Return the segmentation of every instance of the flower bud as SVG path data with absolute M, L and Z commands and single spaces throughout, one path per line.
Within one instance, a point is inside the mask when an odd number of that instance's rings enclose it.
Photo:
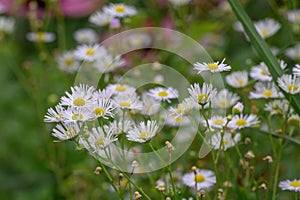
M 232 110 L 232 114 L 235 115 L 241 114 L 243 112 L 244 106 L 241 102 L 239 102 L 234 106 L 233 106 Z

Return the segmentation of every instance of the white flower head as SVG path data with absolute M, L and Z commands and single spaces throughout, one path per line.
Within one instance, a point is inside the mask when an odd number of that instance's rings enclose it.
M 94 99 L 98 100 L 99 99 L 104 99 L 106 100 L 111 99 L 112 94 L 113 96 L 113 92 L 112 90 L 102 89 L 102 90 L 100 89 L 98 90 L 97 90 L 93 93 Z
M 222 129 L 225 125 L 227 121 L 226 117 L 220 116 L 215 116 L 211 117 L 209 120 L 208 118 L 208 122 L 209 126 L 213 128 L 217 128 Z M 203 122 L 206 127 L 206 123 L 204 119 Z
M 100 58 L 107 53 L 107 51 L 104 47 L 97 44 L 92 45 L 88 45 L 85 44 L 78 46 L 74 52 L 74 56 L 75 55 L 77 59 L 86 61 L 91 62 L 92 62 Z
M 192 188 L 195 188 L 195 185 L 197 185 L 197 190 L 206 189 L 208 189 L 215 185 L 216 181 L 216 177 L 213 171 L 204 169 L 202 170 L 197 170 L 196 173 L 194 172 L 187 173 L 183 175 L 183 183 L 188 186 Z
M 300 60 L 300 44 L 296 44 L 296 45 L 287 49 L 286 50 L 285 52 L 286 56 L 294 60 Z
M 123 109 L 140 110 L 142 110 L 143 106 L 141 100 L 140 102 L 139 96 L 135 93 L 131 93 L 133 94 L 121 94 L 114 97 L 113 102 L 115 103 L 118 108 Z
M 69 107 L 69 108 L 63 111 L 62 113 L 64 120 L 65 123 L 71 123 L 82 122 L 89 121 L 95 119 L 94 114 L 92 113 L 87 109 L 83 108 L 79 108 Z
M 211 84 L 209 84 L 203 83 L 202 89 L 197 82 L 195 84 L 190 86 L 188 89 L 188 91 L 194 101 L 199 104 L 204 105 L 209 102 L 210 102 L 212 98 L 216 95 L 217 91 Z
M 80 129 L 78 125 L 75 123 L 64 123 L 60 124 L 57 124 L 55 128 L 53 129 L 52 134 L 55 137 L 62 141 L 65 140 L 71 139 L 75 137 L 80 133 Z
M 255 22 L 254 25 L 256 29 L 262 38 L 267 38 L 273 36 L 281 27 L 280 23 L 279 23 L 273 19 L 269 18 L 266 18 L 266 19 Z
M 109 24 L 113 18 L 112 16 L 106 13 L 99 11 L 98 11 L 94 13 L 89 17 L 89 22 L 94 24 L 98 26 L 104 26 Z
M 300 65 L 298 64 L 297 64 L 293 67 L 292 72 L 293 70 L 293 75 L 298 76 L 300 76 Z
M 274 100 L 266 104 L 264 110 L 270 112 L 271 115 L 283 115 L 287 114 L 287 113 L 289 109 L 289 102 L 287 100 L 283 99 L 284 100 Z M 292 111 L 291 108 L 290 111 Z
M 53 42 L 56 38 L 55 34 L 50 32 L 29 32 L 26 36 L 27 39 L 32 42 L 44 42 L 48 43 L 49 42 Z
M 102 118 L 107 119 L 110 117 L 113 117 L 113 113 L 112 112 L 114 108 L 113 103 L 108 99 L 99 99 L 92 103 L 91 106 L 87 109 L 89 109 L 92 114 L 93 112 L 94 118 L 94 119 L 98 118 Z
M 72 73 L 76 72 L 80 67 L 80 63 L 76 58 L 73 52 L 72 51 L 68 51 L 57 57 L 58 66 L 60 70 L 65 72 Z
M 212 100 L 212 107 L 215 108 L 226 109 L 236 104 L 236 103 L 240 98 L 237 94 L 233 93 L 226 89 L 223 89 L 219 91 Z
M 0 33 L 10 34 L 14 31 L 15 27 L 15 19 L 10 17 L 5 17 L 1 16 L 0 19 Z
M 197 73 L 199 74 L 204 71 L 209 71 L 213 73 L 218 72 L 226 71 L 230 71 L 231 70 L 231 66 L 228 66 L 228 65 L 224 63 L 225 59 L 225 57 L 221 62 L 217 61 L 218 62 L 204 63 L 206 62 L 202 63 L 196 62 L 194 65 L 194 70 L 198 71 Z
M 96 32 L 92 29 L 88 28 L 82 28 L 77 30 L 76 30 L 73 35 L 75 41 L 81 44 L 94 44 L 98 42 L 98 36 Z
M 258 82 L 254 85 L 254 89 L 256 90 L 250 92 L 249 98 L 251 99 L 266 98 L 279 98 L 284 96 L 277 90 L 277 89 L 274 83 L 275 82 Z
M 240 141 L 241 137 L 240 133 L 235 134 L 234 136 L 230 133 L 229 132 L 225 132 L 223 136 L 223 140 L 220 138 L 222 137 L 220 132 L 218 132 L 212 136 L 210 140 L 210 144 L 212 145 L 213 149 L 219 149 L 222 140 L 221 149 L 225 151 L 229 148 L 233 147 L 234 146 Z
M 103 7 L 103 12 L 113 17 L 117 17 L 120 18 L 132 16 L 137 14 L 137 9 L 136 11 L 135 7 L 126 5 L 121 3 L 117 4 L 113 4 L 111 3 L 110 5 L 106 6 Z
M 255 66 L 254 65 L 251 69 L 250 75 L 254 80 L 265 81 L 271 81 L 272 79 L 272 77 L 265 63 L 263 62 L 262 61 L 259 65 Z
M 287 190 L 291 191 L 300 192 L 300 180 L 294 179 L 295 180 L 290 180 L 280 181 L 279 186 L 282 190 Z
M 129 133 L 127 132 L 133 128 L 133 124 L 132 120 L 126 119 L 124 121 L 122 120 L 115 120 L 108 125 L 105 125 L 105 129 L 111 129 L 112 133 L 112 134 L 117 135 L 119 135 L 123 133 Z
M 246 86 L 248 82 L 248 72 L 246 71 L 235 71 L 237 72 L 232 72 L 232 73 L 226 76 L 226 81 L 228 84 L 234 88 L 242 88 Z
M 100 57 L 96 59 L 93 65 L 93 67 L 99 71 L 99 72 L 104 73 L 108 73 L 113 71 L 125 65 L 126 64 L 125 60 L 121 58 L 122 57 L 118 55 L 114 57 L 114 56 L 108 53 L 104 54 Z
M 140 124 L 135 127 L 131 130 L 129 130 L 127 135 L 126 136 L 128 140 L 141 143 L 144 143 L 152 139 L 157 133 L 159 127 L 158 126 L 156 121 L 153 121 L 149 120 L 145 123 L 146 122 L 140 122 Z
M 44 122 L 60 122 L 64 121 L 63 114 L 63 113 L 65 109 L 59 104 L 55 106 L 55 109 L 51 108 L 48 109 L 47 113 L 44 118 Z
M 169 0 L 169 1 L 174 7 L 178 7 L 183 6 L 189 4 L 191 0 Z
M 300 92 L 300 78 L 299 76 L 284 74 L 284 75 L 277 79 L 278 84 L 280 88 L 281 88 L 286 92 L 290 94 L 296 94 Z
M 286 13 L 286 17 L 288 20 L 289 21 L 292 23 L 300 24 L 300 9 L 295 9 L 297 10 L 290 10 Z
M 157 100 L 162 101 L 166 101 L 170 103 L 171 101 L 169 100 L 173 99 L 178 98 L 179 95 L 177 90 L 171 87 L 165 88 L 161 87 L 157 87 L 153 89 L 151 89 L 146 93 L 151 97 L 152 97 Z
M 159 111 L 161 104 L 161 102 L 157 100 L 145 93 L 142 94 L 143 110 L 142 108 L 141 112 L 143 115 L 147 115 L 149 116 L 155 114 Z
M 260 122 L 257 117 L 257 116 L 253 114 L 247 115 L 239 114 L 241 115 L 234 115 L 232 119 L 228 124 L 229 129 L 230 128 L 237 129 L 241 129 L 246 127 L 250 127 L 259 123 Z

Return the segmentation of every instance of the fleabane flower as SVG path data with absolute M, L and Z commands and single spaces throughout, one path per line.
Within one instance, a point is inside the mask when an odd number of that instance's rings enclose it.
M 292 23 L 300 24 L 300 9 L 295 9 L 297 10 L 290 10 L 286 13 L 286 17 L 288 20 L 289 21 Z
M 55 128 L 52 131 L 52 135 L 57 138 L 61 141 L 62 141 L 74 138 L 75 137 L 80 133 L 80 129 L 78 125 L 75 123 L 64 123 L 60 124 L 57 124 Z
M 218 72 L 226 71 L 230 71 L 231 70 L 231 66 L 228 66 L 228 65 L 224 63 L 225 59 L 225 57 L 221 62 L 217 61 L 219 62 L 204 63 L 196 62 L 194 65 L 194 70 L 198 71 L 197 73 L 199 74 L 204 71 L 209 71 L 213 73 Z
M 253 114 L 247 115 L 239 114 L 241 115 L 234 115 L 232 119 L 228 124 L 228 127 L 231 128 L 236 129 L 240 129 L 253 126 L 259 123 L 260 122 L 257 117 L 257 116 Z
M 76 58 L 73 52 L 72 51 L 68 51 L 57 57 L 57 61 L 59 69 L 62 71 L 69 73 L 73 73 L 77 71 L 80 67 L 80 63 Z
M 192 172 L 184 174 L 182 178 L 184 184 L 192 188 L 195 188 L 195 185 L 197 185 L 197 190 L 205 189 L 209 189 L 210 188 L 214 185 L 216 184 L 216 177 L 213 171 L 203 169 L 201 170 L 198 169 L 196 172 Z
M 281 27 L 280 23 L 279 23 L 273 19 L 269 18 L 266 18 L 266 19 L 255 22 L 254 25 L 256 29 L 262 38 L 267 38 L 273 36 Z
M 300 92 L 300 78 L 299 76 L 284 74 L 284 75 L 277 79 L 278 84 L 280 88 L 281 88 L 286 92 L 290 94 L 296 94 Z
M 202 89 L 197 82 L 195 84 L 190 86 L 188 89 L 188 91 L 194 101 L 199 104 L 204 105 L 209 102 L 210 102 L 212 98 L 216 95 L 217 91 L 211 84 L 209 84 L 203 83 Z
M 83 122 L 88 121 L 95 119 L 94 114 L 89 111 L 89 110 L 84 108 L 80 108 L 76 107 L 77 108 L 71 107 L 67 108 L 69 109 L 64 110 L 62 114 L 64 119 L 64 122 L 69 123 Z
M 51 108 L 50 107 L 47 111 L 47 113 L 44 118 L 44 122 L 60 122 L 64 121 L 63 114 L 63 113 L 65 109 L 59 104 L 55 106 L 55 109 Z
M 272 79 L 272 77 L 265 63 L 263 62 L 262 61 L 259 65 L 255 66 L 254 65 L 251 69 L 250 75 L 254 80 L 265 81 L 271 81 Z
M 92 29 L 88 28 L 82 28 L 77 30 L 76 30 L 73 35 L 75 41 L 81 44 L 86 44 L 90 45 L 94 44 L 98 42 L 98 36 L 96 32 Z
M 10 17 L 5 17 L 1 16 L 0 19 L 0 33 L 10 34 L 14 31 L 15 27 L 15 19 Z
M 300 44 L 297 44 L 294 46 L 286 49 L 285 54 L 286 56 L 294 60 L 300 60 Z
M 300 65 L 298 64 L 297 64 L 293 67 L 292 72 L 293 70 L 293 75 L 300 76 Z
M 107 25 L 112 21 L 113 17 L 109 14 L 105 13 L 101 11 L 98 11 L 94 13 L 89 17 L 89 22 L 94 24 L 98 26 L 103 26 Z
M 139 96 L 135 93 L 131 93 L 133 94 L 121 94 L 114 97 L 113 101 L 118 108 L 123 109 L 138 110 L 142 110 L 143 106 L 141 100 L 140 102 Z
M 236 104 L 236 103 L 240 98 L 237 94 L 233 93 L 226 89 L 223 89 L 219 91 L 212 100 L 212 107 L 215 108 L 226 109 Z
M 188 4 L 192 1 L 190 0 L 169 0 L 170 3 L 175 7 L 183 6 Z
M 141 110 L 141 114 L 150 116 L 151 115 L 152 115 L 158 112 L 160 108 L 161 104 L 161 102 L 157 100 L 145 93 L 142 94 L 143 109 Z
M 86 107 L 88 106 L 95 101 L 93 97 L 94 88 L 93 86 L 89 86 L 84 84 L 81 84 L 78 86 L 71 87 L 71 93 L 67 92 L 66 91 L 66 96 L 61 97 L 61 104 L 62 106 L 81 107 Z
M 133 93 L 135 93 L 136 88 L 133 87 L 126 84 L 111 84 L 107 86 L 106 89 L 114 94 L 118 95 L 123 94 L 129 94 L 129 95 Z
M 113 4 L 111 3 L 110 5 L 106 6 L 103 7 L 103 12 L 113 17 L 123 18 L 125 17 L 129 17 L 137 14 L 137 9 L 136 11 L 135 7 L 126 5 L 121 3 L 117 4 Z
M 266 104 L 264 110 L 270 112 L 271 115 L 286 115 L 289 109 L 289 102 L 287 100 L 283 99 L 284 100 L 274 100 Z M 291 107 L 290 110 L 291 112 Z
M 113 71 L 125 65 L 125 60 L 120 57 L 122 56 L 116 55 L 118 56 L 114 56 L 108 53 L 104 54 L 100 57 L 96 59 L 93 65 L 93 67 L 99 71 L 101 73 L 108 73 Z
M 294 179 L 292 180 L 290 180 L 280 181 L 279 186 L 282 190 L 287 190 L 291 191 L 300 192 L 300 180 Z
M 27 39 L 32 42 L 43 42 L 47 43 L 49 42 L 53 42 L 56 38 L 55 34 L 50 32 L 29 32 L 26 36 Z
M 226 76 L 226 80 L 227 84 L 229 84 L 231 87 L 236 88 L 242 88 L 246 86 L 248 82 L 248 72 L 246 71 L 236 71 Z
M 208 118 L 208 123 L 210 127 L 215 128 L 217 128 L 222 129 L 225 125 L 227 121 L 226 117 L 220 116 L 215 116 L 211 117 L 209 120 Z M 203 123 L 206 127 L 207 126 L 206 122 L 204 119 Z
M 88 45 L 85 44 L 78 46 L 74 52 L 74 56 L 75 55 L 77 59 L 86 61 L 91 62 L 92 62 L 100 58 L 107 53 L 107 51 L 104 47 L 97 44 L 92 45 Z
M 108 125 L 105 125 L 105 129 L 111 129 L 112 133 L 112 134 L 117 135 L 119 135 L 123 133 L 129 133 L 127 132 L 133 128 L 133 124 L 132 120 L 124 119 L 126 120 L 115 120 Z
M 230 148 L 234 146 L 240 141 L 241 137 L 240 133 L 235 134 L 234 136 L 230 133 L 226 131 L 223 136 L 223 140 L 221 139 L 222 137 L 220 132 L 215 133 L 211 138 L 210 141 L 211 146 L 212 144 L 213 149 L 220 149 L 220 148 L 225 151 Z M 221 142 L 222 140 L 222 144 L 220 144 Z
M 169 100 L 173 99 L 178 98 L 178 91 L 175 89 L 171 87 L 165 88 L 161 87 L 158 87 L 151 89 L 146 93 L 151 97 L 152 97 L 157 100 L 162 101 L 166 101 L 170 103 L 171 101 Z
M 249 98 L 251 99 L 266 98 L 279 98 L 284 96 L 277 90 L 277 89 L 274 83 L 272 82 L 264 82 L 266 83 L 261 82 L 257 82 L 254 86 L 254 88 L 255 90 L 250 92 Z
M 152 139 L 157 133 L 159 127 L 158 126 L 156 121 L 153 121 L 149 120 L 145 123 L 146 122 L 140 122 L 140 124 L 139 124 L 131 130 L 129 130 L 126 136 L 128 140 L 135 142 L 144 143 Z
M 98 118 L 102 118 L 107 119 L 110 117 L 113 117 L 113 113 L 112 112 L 114 108 L 114 106 L 110 99 L 99 99 L 92 103 L 91 106 L 87 109 L 89 109 L 92 114 L 93 112 L 94 118 L 94 119 Z

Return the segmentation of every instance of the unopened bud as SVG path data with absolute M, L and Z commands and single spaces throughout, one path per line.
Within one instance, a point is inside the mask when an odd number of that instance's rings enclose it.
M 232 110 L 232 114 L 235 115 L 241 114 L 243 112 L 244 106 L 241 102 L 239 102 L 234 106 L 233 106 Z
M 267 187 L 265 183 L 262 183 L 259 187 L 259 189 L 263 190 L 267 190 Z
M 171 198 L 170 197 L 166 197 L 166 200 L 171 200 Z
M 299 126 L 300 122 L 300 120 L 299 115 L 292 115 L 292 116 L 288 118 L 288 124 L 292 126 Z
M 205 190 L 201 189 L 199 192 L 199 196 L 202 198 L 204 198 L 206 193 Z
M 175 149 L 173 145 L 168 141 L 165 142 L 167 151 L 174 151 Z
M 254 151 L 249 150 L 251 151 L 249 151 L 245 154 L 245 158 L 249 159 L 249 160 L 255 157 L 254 153 L 252 152 Z
M 195 173 L 197 173 L 197 167 L 196 166 L 192 166 L 191 170 Z
M 94 173 L 96 174 L 100 174 L 102 170 L 102 168 L 98 166 L 97 168 L 96 166 Z
M 247 137 L 246 137 L 244 141 L 245 144 L 247 145 L 251 143 L 251 138 Z
M 272 157 L 268 155 L 264 157 L 263 160 L 269 162 L 267 163 L 272 163 L 273 161 Z
M 143 198 L 142 197 L 142 195 L 137 191 L 135 192 L 134 193 L 133 199 L 136 200 Z
M 165 184 L 163 183 L 159 183 L 156 187 L 156 189 L 160 191 L 164 191 L 165 189 Z
M 134 160 L 131 165 L 131 166 L 135 168 L 139 166 L 138 162 Z
M 118 177 L 120 181 L 123 180 L 124 175 L 121 173 L 119 173 Z

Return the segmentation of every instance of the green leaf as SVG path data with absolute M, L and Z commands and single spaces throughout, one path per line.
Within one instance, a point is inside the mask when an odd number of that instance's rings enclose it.
M 266 64 L 272 76 L 275 83 L 278 84 L 277 82 L 277 78 L 281 76 L 283 74 L 283 70 L 281 69 L 276 57 L 273 55 L 265 41 L 264 41 L 256 30 L 251 20 L 245 11 L 242 7 L 238 2 L 237 0 L 228 0 L 229 4 L 230 4 L 233 11 L 238 19 L 242 24 L 246 33 L 247 34 L 249 38 L 251 43 L 261 58 Z M 292 106 L 297 113 L 300 113 L 300 95 L 292 95 L 292 96 L 284 91 L 280 88 L 285 97 L 285 98 L 289 100 Z

